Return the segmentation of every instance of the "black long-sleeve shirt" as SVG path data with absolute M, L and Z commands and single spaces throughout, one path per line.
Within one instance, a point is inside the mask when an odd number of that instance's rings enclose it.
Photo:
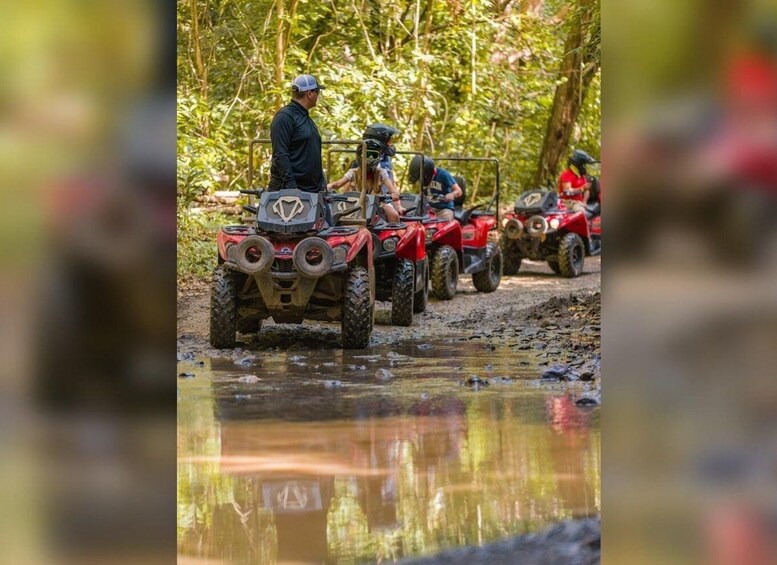
M 272 143 L 271 180 L 268 186 L 269 190 L 290 189 L 298 189 L 308 192 L 318 192 L 326 189 L 326 181 L 322 167 L 322 146 L 320 134 L 308 112 L 301 104 L 292 100 L 289 104 L 279 110 L 273 118 L 270 135 Z

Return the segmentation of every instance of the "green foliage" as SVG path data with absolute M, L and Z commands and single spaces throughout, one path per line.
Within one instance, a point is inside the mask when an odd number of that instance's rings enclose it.
M 309 0 L 178 0 L 178 164 L 179 220 L 197 196 L 218 189 L 246 187 L 248 141 L 259 134 L 266 137 L 273 114 L 288 100 L 290 79 L 303 72 L 313 72 L 327 87 L 312 114 L 325 138 L 357 138 L 366 124 L 377 120 L 400 128 L 399 150 L 422 150 L 433 155 L 497 156 L 502 162 L 502 197 L 505 202 L 528 186 L 536 168 L 553 101 L 568 20 L 575 10 L 562 0 L 515 2 L 440 0 L 332 0 L 326 3 Z M 571 144 L 599 155 L 600 81 L 598 75 L 592 83 Z M 493 190 L 494 176 L 487 166 L 452 168 L 452 172 L 465 174 L 476 201 L 486 200 Z M 257 149 L 258 185 L 267 182 L 269 149 Z M 598 31 L 582 49 L 598 49 Z M 398 159 L 397 175 L 401 180 L 405 159 Z M 339 176 L 342 170 L 332 170 L 330 176 Z M 282 5 L 283 19 L 277 16 Z

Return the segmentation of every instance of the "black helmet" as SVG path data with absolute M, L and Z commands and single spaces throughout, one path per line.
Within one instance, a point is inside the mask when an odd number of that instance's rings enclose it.
M 584 151 L 576 149 L 572 154 L 568 160 L 568 165 L 573 165 L 577 168 L 581 175 L 585 174 L 585 169 L 586 165 L 597 163 L 599 162 L 591 157 L 589 154 Z
M 382 158 L 383 149 L 383 145 L 380 141 L 373 139 L 365 139 L 366 151 L 367 170 L 374 170 Z M 357 166 L 361 164 L 362 152 L 362 146 L 360 145 L 356 148 L 357 154 L 356 160 Z
M 421 175 L 421 156 L 419 155 L 414 156 L 409 165 L 409 180 L 412 184 L 418 181 Z M 431 183 L 435 167 L 434 161 L 429 157 L 424 157 L 423 160 L 424 177 L 423 182 L 423 186 L 427 186 Z
M 366 127 L 363 134 L 363 139 L 376 139 L 385 145 L 390 141 L 391 137 L 400 133 L 397 129 L 387 125 L 379 123 L 374 123 Z
M 387 125 L 379 123 L 375 123 L 367 126 L 364 131 L 363 136 L 363 140 L 374 139 L 383 144 L 384 148 L 384 153 L 390 156 L 394 156 L 396 152 L 395 147 L 388 145 L 391 138 L 399 133 L 397 129 Z

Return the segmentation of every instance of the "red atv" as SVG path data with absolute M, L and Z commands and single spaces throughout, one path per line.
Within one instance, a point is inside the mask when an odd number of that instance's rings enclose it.
M 601 254 L 601 223 L 598 179 L 594 177 L 591 181 L 590 197 L 586 205 L 586 211 L 572 211 L 559 204 L 557 192 L 550 190 L 537 189 L 524 192 L 517 198 L 513 212 L 507 214 L 503 221 L 503 232 L 500 238 L 500 244 L 504 258 L 504 272 L 509 275 L 516 274 L 519 270 L 523 259 L 546 261 L 554 272 L 568 278 L 578 277 L 582 272 L 586 255 L 593 256 Z
M 498 221 L 499 175 L 499 163 L 496 158 L 434 158 L 435 161 L 451 160 L 456 161 L 491 162 L 496 166 L 496 189 L 490 203 L 482 211 L 483 205 L 478 205 L 465 209 L 459 206 L 454 210 L 454 219 L 449 221 L 438 219 L 434 214 L 434 210 L 427 207 L 427 203 L 439 201 L 425 195 L 402 194 L 402 205 L 407 208 L 415 208 L 421 212 L 420 216 L 407 217 L 402 219 L 420 221 L 425 225 L 427 250 L 430 264 L 432 295 L 441 300 L 451 300 L 456 294 L 459 274 L 471 274 L 475 288 L 481 292 L 493 292 L 499 287 L 502 274 L 502 255 L 498 244 L 488 241 L 490 232 L 497 229 Z M 465 182 L 459 176 L 456 181 L 460 186 Z M 496 213 L 490 211 L 494 206 Z
M 243 208 L 257 217 L 252 226 L 226 226 L 218 232 L 218 264 L 212 277 L 210 316 L 210 343 L 217 348 L 235 347 L 236 332 L 246 333 L 259 332 L 263 319 L 270 317 L 278 323 L 300 323 L 305 319 L 341 322 L 343 348 L 363 348 L 368 345 L 373 326 L 375 291 L 375 274 L 373 264 L 373 237 L 365 226 L 366 218 L 343 218 L 363 208 L 358 205 L 332 215 L 334 226 L 328 227 L 326 219 L 327 194 L 291 190 L 273 191 L 245 190 L 241 193 L 260 196 L 258 206 L 247 205 Z M 249 183 L 251 183 L 253 164 L 249 159 Z M 251 154 L 254 142 L 266 143 L 270 140 L 253 140 L 249 150 Z M 329 143 L 359 143 L 350 141 Z M 362 203 L 367 195 L 361 193 Z
M 391 320 L 394 325 L 405 326 L 411 325 L 414 312 L 423 312 L 427 306 L 428 288 L 427 284 L 428 268 L 425 244 L 425 231 L 422 223 L 411 221 L 395 224 L 389 223 L 378 214 L 381 199 L 390 202 L 390 197 L 367 195 L 367 225 L 373 237 L 374 263 L 376 274 L 376 299 L 383 301 L 391 301 Z M 351 209 L 359 201 L 360 193 L 351 192 L 333 195 L 333 209 L 339 213 Z

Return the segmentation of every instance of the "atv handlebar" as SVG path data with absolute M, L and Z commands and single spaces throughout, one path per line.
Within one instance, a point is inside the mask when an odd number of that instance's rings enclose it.
M 241 189 L 238 193 L 257 196 L 261 196 L 265 189 Z
M 362 209 L 362 205 L 357 205 L 349 209 L 333 214 L 332 217 L 333 223 L 336 225 L 339 220 L 343 217 L 349 215 Z

